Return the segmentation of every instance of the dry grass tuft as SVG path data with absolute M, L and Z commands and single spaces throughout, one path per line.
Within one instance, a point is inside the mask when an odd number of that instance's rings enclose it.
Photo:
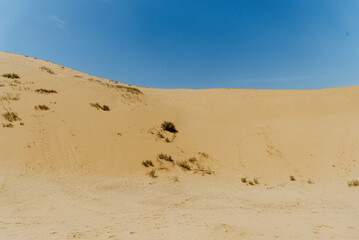
M 151 178 L 156 178 L 159 176 L 156 175 L 155 170 L 151 170 L 148 174 Z
M 143 94 L 139 89 L 132 87 L 127 86 L 123 86 L 117 85 L 117 88 L 124 90 L 129 93 L 137 95 L 142 94 Z
M 290 177 L 289 175 L 290 181 L 296 181 L 295 177 L 291 175 Z
M 351 187 L 355 187 L 359 186 L 359 181 L 357 180 L 350 180 L 352 181 L 348 181 L 348 186 Z
M 20 77 L 18 74 L 14 73 L 5 73 L 7 74 L 3 74 L 2 76 L 8 78 L 15 79 L 19 79 Z
M 191 168 L 186 161 L 181 162 L 177 163 L 178 166 L 182 168 L 182 169 L 187 171 L 191 171 Z
M 50 110 L 48 109 L 50 108 L 45 105 L 37 105 L 36 107 L 35 105 L 35 110 Z
M 173 164 L 174 161 L 170 155 L 166 155 L 166 154 L 161 153 L 159 154 L 158 155 L 158 159 L 164 160 L 170 162 L 172 162 Z
M 15 126 L 13 124 L 9 123 L 7 124 L 3 124 L 3 127 L 6 128 L 12 128 Z
M 150 160 L 146 160 L 142 162 L 143 166 L 148 167 L 153 167 L 154 166 L 152 161 Z
M 165 131 L 167 131 L 173 133 L 177 133 L 178 131 L 173 123 L 168 121 L 164 121 L 161 125 L 161 128 Z
M 18 121 L 21 120 L 21 119 L 16 112 L 11 112 L 7 111 L 6 113 L 2 114 L 2 115 L 7 121 L 12 122 Z
M 51 69 L 45 66 L 41 66 L 40 69 L 41 70 L 46 72 L 50 74 L 55 74 L 55 72 Z
M 35 92 L 43 94 L 53 94 L 57 93 L 57 91 L 52 89 L 49 89 L 51 90 L 40 88 L 42 89 L 36 89 Z
M 110 111 L 110 107 L 107 105 L 101 105 L 98 103 L 93 103 L 89 104 L 93 107 L 95 107 L 97 109 L 105 111 Z

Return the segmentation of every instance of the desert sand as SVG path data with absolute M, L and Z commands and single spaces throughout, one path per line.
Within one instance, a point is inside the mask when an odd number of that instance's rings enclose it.
M 0 52 L 0 239 L 10 240 L 27 239 L 264 239 L 359 239 L 359 187 L 348 186 L 348 182 L 359 179 L 359 87 L 313 90 L 187 89 L 155 89 L 133 86 L 96 77 L 46 61 L 24 56 Z M 173 122 L 178 132 L 174 133 L 163 130 L 160 125 L 165 121 Z M 8 73 L 17 73 L 18 78 L 1 76 Z

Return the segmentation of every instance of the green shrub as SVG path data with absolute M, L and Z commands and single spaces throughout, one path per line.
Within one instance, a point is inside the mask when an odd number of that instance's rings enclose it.
M 20 78 L 21 77 L 17 74 L 13 73 L 6 73 L 8 74 L 3 74 L 2 76 L 7 78 L 16 79 Z
M 165 131 L 167 131 L 173 133 L 177 133 L 178 131 L 175 126 L 172 122 L 165 121 L 161 124 L 161 128 Z

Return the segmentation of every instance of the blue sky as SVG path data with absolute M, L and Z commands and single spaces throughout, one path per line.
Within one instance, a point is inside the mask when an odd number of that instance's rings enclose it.
M 359 85 L 359 0 L 216 0 L 56 0 L 0 0 L 0 51 L 22 54 L 44 59 L 98 76 L 135 85 L 160 88 L 246 88 L 269 89 L 310 89 Z

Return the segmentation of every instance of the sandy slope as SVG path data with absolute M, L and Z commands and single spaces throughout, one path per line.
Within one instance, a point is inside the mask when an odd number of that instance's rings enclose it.
M 348 180 L 359 179 L 358 165 L 359 157 L 359 87 L 302 91 L 256 90 L 232 89 L 187 90 L 170 90 L 135 87 L 139 92 L 126 85 L 92 76 L 48 62 L 14 54 L 0 53 L 0 75 L 14 72 L 21 76 L 20 80 L 0 77 L 0 113 L 16 112 L 21 119 L 12 123 L 13 127 L 0 127 L 0 235 L 5 239 L 271 239 L 356 239 L 359 233 L 356 223 L 359 219 L 357 188 L 347 186 Z M 160 125 L 165 120 L 174 122 L 179 132 L 175 134 L 161 131 Z M 170 154 L 176 164 L 158 160 L 158 153 Z M 103 111 L 89 105 L 96 102 L 110 106 L 111 111 Z M 260 184 L 251 186 L 241 182 L 243 176 L 250 180 L 257 178 Z M 145 160 L 151 160 L 155 166 L 148 169 L 141 164 Z M 185 171 L 177 164 L 185 162 L 191 167 L 191 171 Z M 54 90 L 58 93 L 40 94 L 37 89 Z M 47 105 L 50 109 L 46 111 L 36 110 L 36 105 Z M 150 178 L 147 173 L 154 169 L 157 179 Z M 0 124 L 10 124 L 2 115 Z M 289 181 L 289 175 L 295 176 L 296 181 Z M 196 158 L 195 162 L 188 161 L 192 156 Z M 316 184 L 307 184 L 309 178 Z M 40 67 L 51 69 L 53 74 Z

